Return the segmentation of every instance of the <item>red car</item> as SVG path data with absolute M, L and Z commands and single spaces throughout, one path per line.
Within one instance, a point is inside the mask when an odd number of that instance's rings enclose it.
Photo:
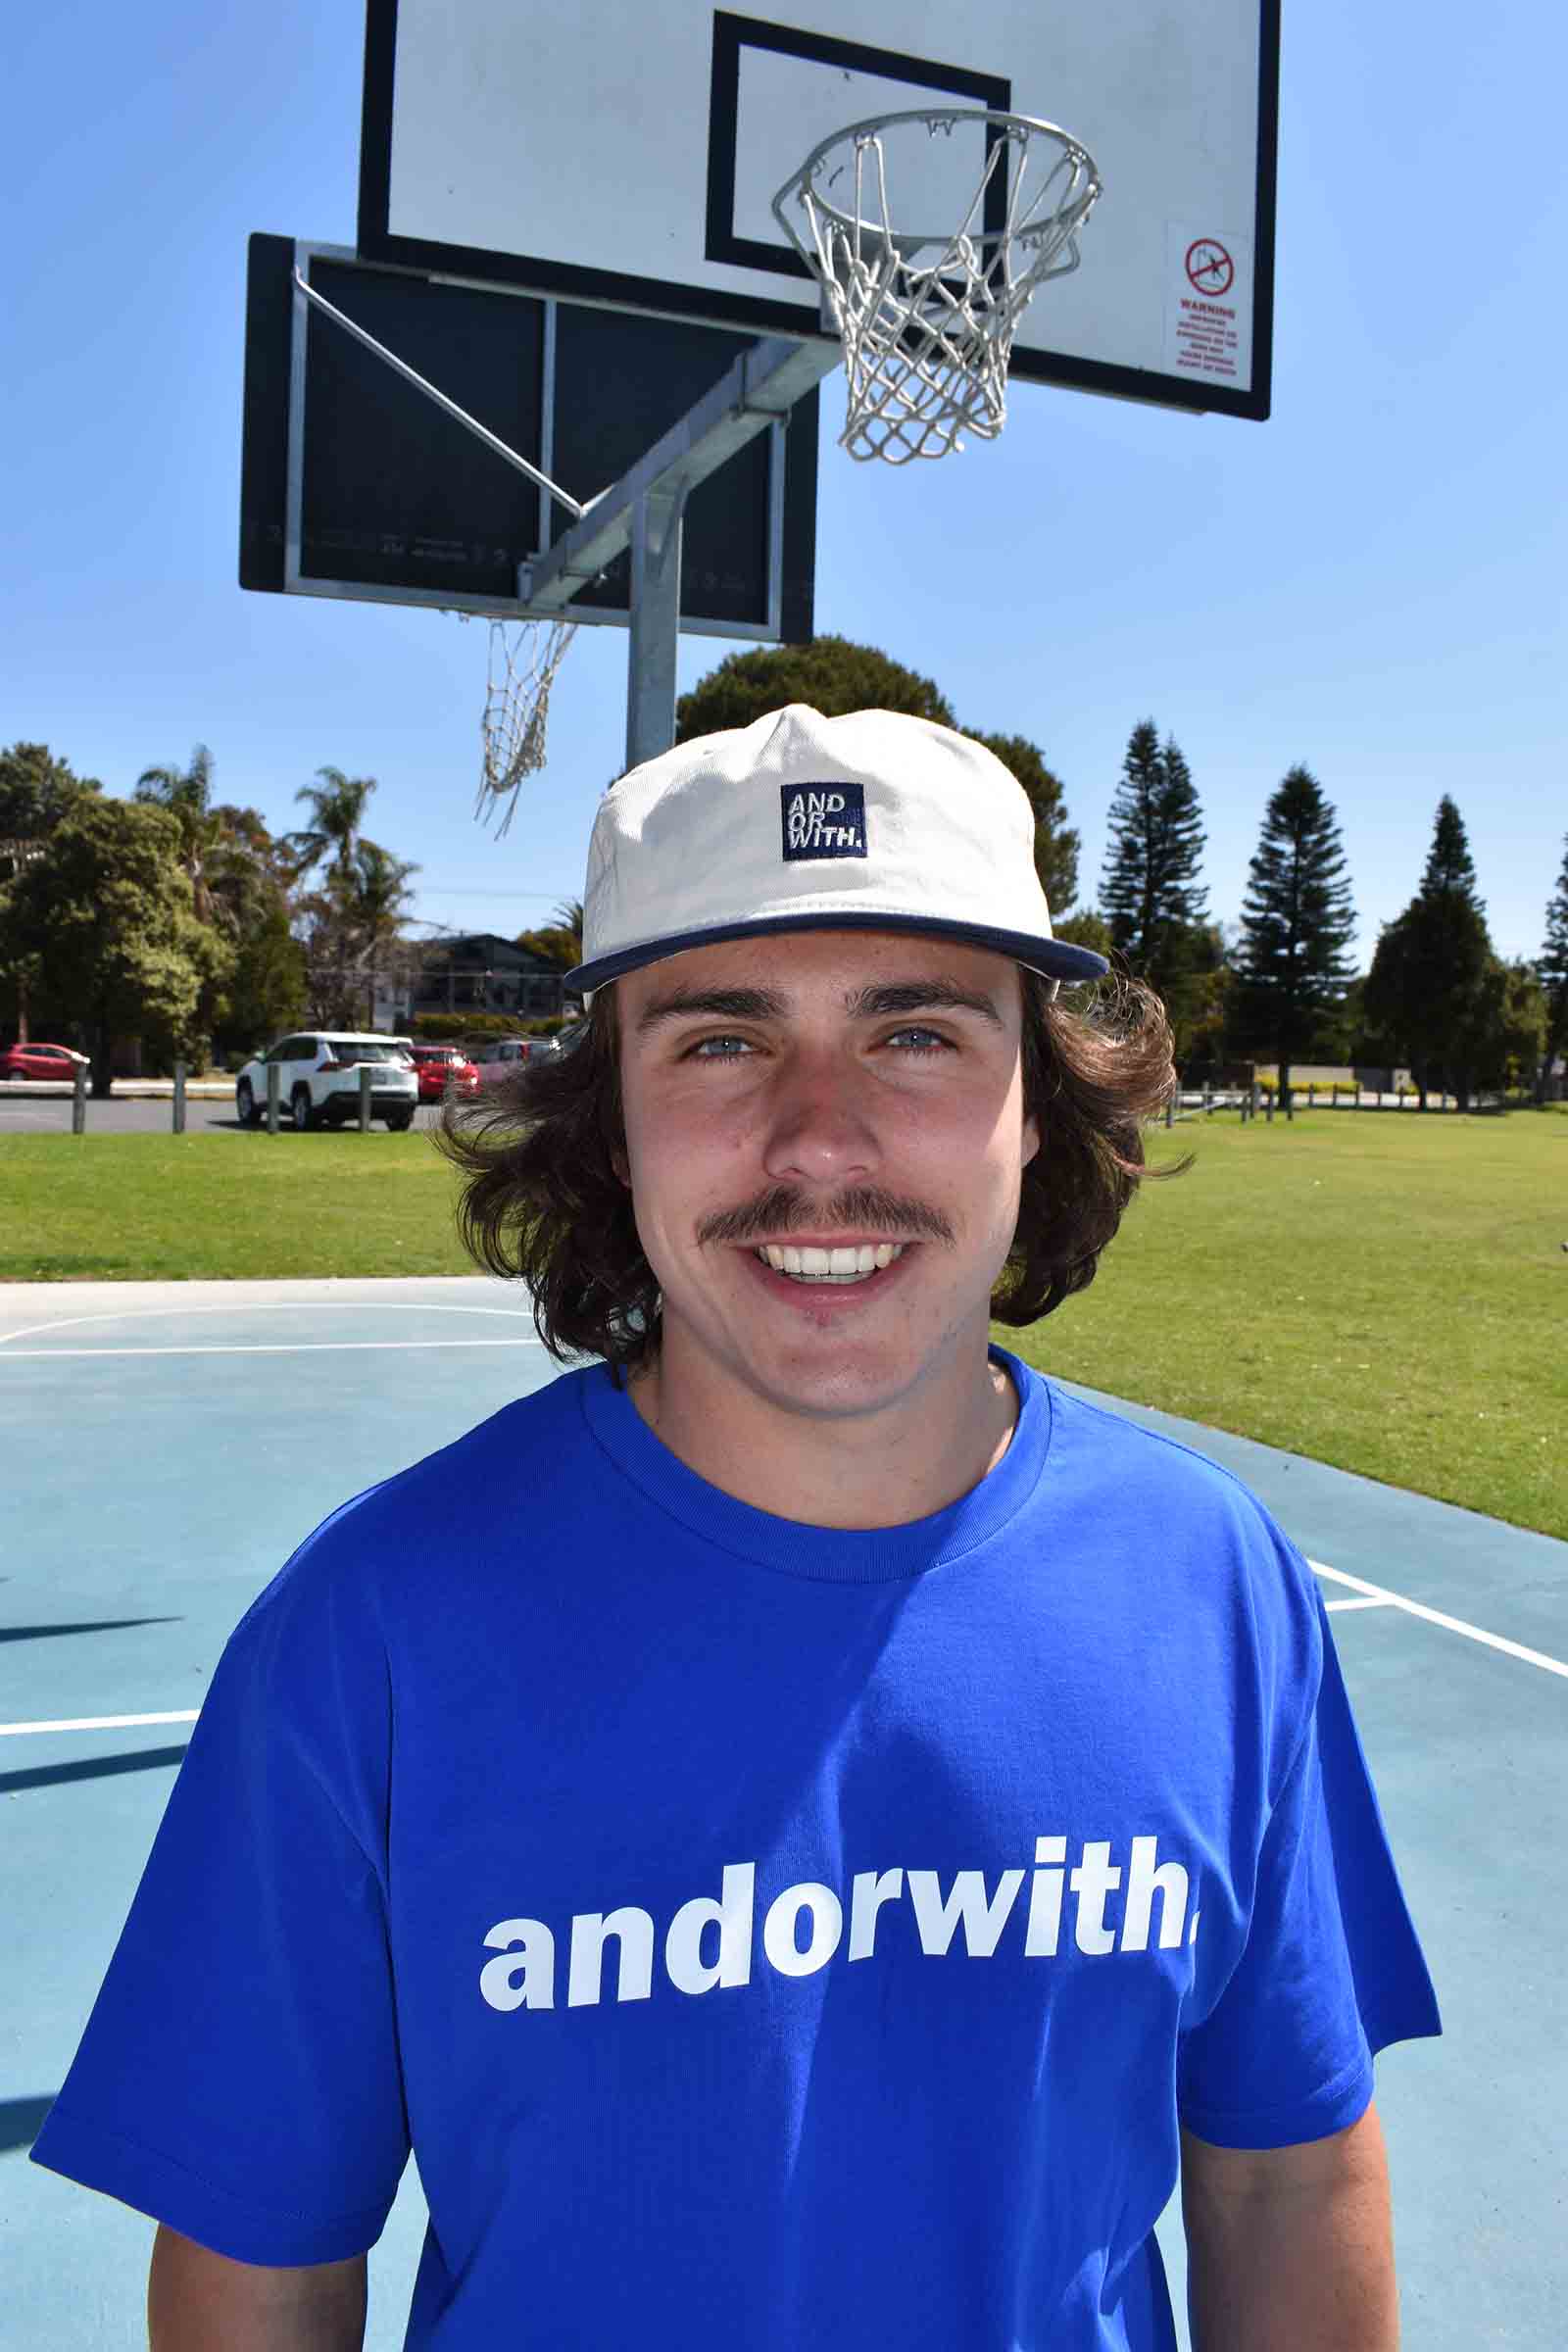
M 88 1064 L 88 1056 L 67 1047 L 44 1043 L 17 1044 L 0 1054 L 0 1078 L 12 1080 L 58 1080 L 70 1083 L 74 1081 L 76 1068 Z
M 415 1045 L 411 1051 L 418 1086 L 419 1102 L 443 1101 L 449 1090 L 465 1094 L 474 1093 L 480 1084 L 477 1070 L 460 1047 L 451 1045 Z

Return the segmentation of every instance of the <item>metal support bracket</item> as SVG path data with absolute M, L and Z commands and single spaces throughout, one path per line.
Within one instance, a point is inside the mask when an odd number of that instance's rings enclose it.
M 735 451 L 787 415 L 792 406 L 843 360 L 840 344 L 769 338 L 742 354 L 716 385 L 681 419 L 542 557 L 518 568 L 518 598 L 535 613 L 565 611 L 573 594 L 600 574 L 631 543 L 635 509 L 652 491 L 679 489 L 685 494 L 717 469 Z
M 683 518 L 690 485 L 676 479 L 653 486 L 637 501 L 631 514 L 631 579 L 626 749 L 628 769 L 669 748 L 674 738 Z
M 292 277 L 296 294 L 320 311 L 499 457 L 580 520 L 589 507 L 577 501 L 540 469 L 513 449 L 313 287 L 296 265 Z

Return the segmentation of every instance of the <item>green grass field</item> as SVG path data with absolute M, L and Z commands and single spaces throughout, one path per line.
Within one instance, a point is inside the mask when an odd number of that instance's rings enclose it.
M 0 1139 L 0 1280 L 178 1280 L 465 1273 L 472 1271 L 452 1219 L 458 1181 L 424 1134 L 347 1130 L 297 1136 L 287 1127 L 279 1134 L 36 1136 Z
M 1151 1136 L 1155 1165 L 1192 1151 L 1195 1166 L 1137 1199 L 1091 1290 L 1031 1331 L 1000 1336 L 1042 1367 L 1107 1392 L 1568 1539 L 1568 1110 L 1475 1118 L 1321 1112 L 1245 1126 L 1224 1113 Z M 459 1273 L 469 1269 L 452 1223 L 456 1181 L 423 1136 L 375 1133 L 306 1136 L 28 1137 L 0 1140 L 0 1280 L 170 1279 Z
M 1011 1343 L 1031 1361 L 1065 1378 L 1519 1524 L 1568 1539 L 1568 1113 L 1553 1110 L 1486 1117 L 1302 1113 L 1291 1124 L 1199 1118 L 1150 1138 L 1154 1165 L 1194 1152 L 1190 1171 L 1145 1188 L 1088 1292 Z

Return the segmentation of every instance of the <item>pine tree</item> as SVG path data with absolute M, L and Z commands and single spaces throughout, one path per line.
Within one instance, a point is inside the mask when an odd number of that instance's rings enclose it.
M 1110 833 L 1100 900 L 1116 951 L 1164 1000 L 1181 1054 L 1206 924 L 1206 894 L 1198 880 L 1204 839 L 1198 797 L 1187 762 L 1172 736 L 1161 747 L 1154 721 L 1148 717 L 1132 729 L 1108 820 Z
M 1563 862 L 1553 897 L 1547 906 L 1545 935 L 1536 968 L 1546 1000 L 1547 1029 L 1537 1080 L 1537 1101 L 1544 1102 L 1547 1079 L 1556 1056 L 1568 1053 L 1568 837 L 1565 837 Z
M 1290 1107 L 1290 1063 L 1314 1049 L 1342 1006 L 1354 968 L 1347 953 L 1354 930 L 1354 915 L 1336 814 L 1310 771 L 1300 764 L 1289 770 L 1267 806 L 1258 849 L 1251 861 L 1236 964 L 1234 1028 L 1240 1043 L 1269 1046 L 1278 1059 L 1281 1102 Z
M 1444 892 L 1453 892 L 1478 913 L 1485 914 L 1485 906 L 1478 896 L 1476 875 L 1459 808 L 1449 796 L 1444 795 L 1439 804 L 1432 842 L 1419 895 L 1429 900 Z
M 1451 1090 L 1465 1109 L 1475 1085 L 1478 1061 L 1491 1055 L 1478 1016 L 1494 957 L 1459 810 L 1446 795 L 1439 806 L 1432 846 L 1420 890 L 1401 914 L 1382 931 L 1363 999 L 1368 1021 L 1396 1041 L 1407 1055 L 1424 1109 L 1432 1089 Z

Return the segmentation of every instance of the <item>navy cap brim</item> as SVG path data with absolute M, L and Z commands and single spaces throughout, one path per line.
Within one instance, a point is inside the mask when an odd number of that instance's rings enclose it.
M 635 969 L 699 948 L 746 938 L 792 932 L 824 931 L 880 931 L 948 938 L 997 953 L 1048 978 L 1070 985 L 1100 979 L 1110 969 L 1104 956 L 1064 941 L 941 919 L 883 913 L 836 911 L 831 913 L 766 918 L 668 936 L 630 947 L 581 964 L 564 978 L 565 992 L 581 997 Z

